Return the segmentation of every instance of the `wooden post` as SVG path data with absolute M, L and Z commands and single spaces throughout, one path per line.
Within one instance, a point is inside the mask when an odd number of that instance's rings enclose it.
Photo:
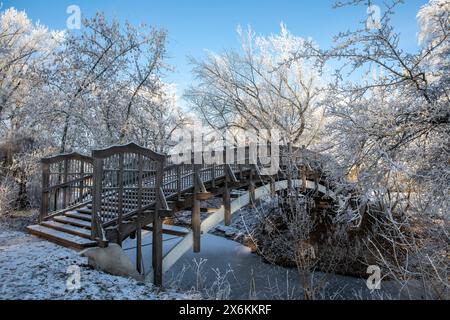
M 255 206 L 255 191 L 254 174 L 254 168 L 252 168 L 250 172 L 249 192 L 249 196 L 250 204 L 251 206 Z
M 39 223 L 43 221 L 46 217 L 48 214 L 49 196 L 48 198 L 49 193 L 47 189 L 48 187 L 49 189 L 49 174 L 50 176 L 49 164 L 43 162 L 42 167 L 42 191 L 41 206 L 40 210 Z
M 224 188 L 223 198 L 224 212 L 224 223 L 226 226 L 230 226 L 231 224 L 231 208 L 230 197 L 230 193 L 228 185 L 228 178 L 227 176 L 225 181 Z
M 276 195 L 275 183 L 273 178 L 271 178 L 270 181 L 270 193 L 271 197 L 275 197 Z
M 303 165 L 301 167 L 301 172 L 302 186 L 301 190 L 304 194 L 306 191 L 306 185 L 307 181 L 306 172 L 306 167 L 307 166 Z
M 70 190 L 68 185 L 66 185 L 63 189 L 63 203 L 64 209 L 67 208 L 69 204 L 70 194 L 69 192 Z M 64 183 L 67 183 L 68 179 L 68 171 L 69 161 L 70 160 L 66 159 L 64 161 L 64 168 L 63 179 Z
M 137 225 L 138 224 L 136 231 L 136 243 L 137 241 L 136 250 L 136 267 L 139 274 L 142 274 L 142 241 L 141 222 L 139 218 L 137 221 Z
M 142 199 L 143 177 L 143 162 L 142 155 L 138 155 L 138 197 L 137 201 L 138 213 L 137 217 L 136 244 L 136 264 L 137 270 L 141 275 L 142 273 L 142 234 L 141 230 L 142 224 L 141 226 L 142 210 Z
M 182 184 L 181 169 L 184 164 L 180 164 L 176 166 L 177 182 L 177 200 L 180 201 L 181 199 Z
M 84 180 L 81 180 L 79 184 L 79 194 L 78 201 L 80 204 L 83 200 L 84 186 Z M 84 179 L 85 167 L 85 163 L 84 161 L 80 161 L 80 177 Z
M 158 209 L 153 212 L 153 225 L 152 236 L 153 240 L 152 247 L 152 263 L 154 275 L 154 284 L 157 286 L 162 286 L 162 258 L 163 260 L 162 251 L 162 239 L 163 241 L 162 232 L 162 221 L 159 215 Z
M 117 205 L 118 213 L 117 227 L 118 237 L 118 243 L 121 247 L 122 245 L 122 238 L 121 231 L 122 227 L 123 205 L 124 182 L 123 180 L 124 172 L 124 154 L 122 153 L 120 154 L 119 155 L 119 162 L 118 183 L 118 207 Z
M 216 167 L 217 163 L 216 162 L 217 158 L 216 155 L 216 151 L 214 150 L 211 151 L 211 156 L 213 160 L 211 166 L 211 186 L 212 188 L 216 188 L 216 183 L 215 178 L 216 180 Z
M 52 210 L 57 211 L 59 208 L 58 203 L 59 201 L 61 188 L 58 188 L 53 191 L 54 196 L 53 201 L 54 205 Z M 62 182 L 62 164 L 60 161 L 58 164 L 58 184 L 61 184 Z
M 223 165 L 224 171 L 225 180 L 224 185 L 223 199 L 224 211 L 224 224 L 227 226 L 231 225 L 231 210 L 230 195 L 229 184 L 231 180 L 229 173 L 226 166 L 230 165 L 229 160 L 227 156 L 227 150 L 226 145 L 224 140 L 224 148 L 223 152 L 224 166 Z M 233 152 L 233 158 L 234 156 L 234 150 Z M 237 159 L 233 159 L 234 162 Z
M 157 196 L 156 202 L 156 206 L 153 215 L 153 225 L 152 236 L 153 240 L 152 245 L 152 263 L 154 275 L 154 284 L 158 286 L 162 286 L 162 278 L 163 244 L 162 222 L 159 211 L 162 207 L 161 199 Z M 163 179 L 165 160 L 163 162 L 159 163 L 156 176 L 155 192 L 161 188 Z
M 93 199 L 93 214 L 91 222 L 91 235 L 93 239 L 97 239 L 101 237 L 101 216 L 102 198 L 101 200 L 102 192 L 102 188 L 103 166 L 103 160 L 95 158 L 94 161 L 94 169 L 93 184 L 94 188 Z
M 191 221 L 193 233 L 193 251 L 197 253 L 200 252 L 201 234 L 201 223 L 200 206 L 200 202 L 197 198 L 197 196 L 200 191 L 199 183 L 197 179 L 199 176 L 199 169 L 198 165 L 194 164 L 194 178 L 193 176 L 194 184 L 194 190 Z
M 316 171 L 314 173 L 314 178 L 315 184 L 314 193 L 313 191 L 314 196 L 317 196 L 318 195 L 319 185 L 320 179 L 319 174 L 316 169 Z
M 282 198 L 284 199 L 288 199 L 292 202 L 294 200 L 290 198 L 293 193 L 293 180 L 292 182 L 293 176 L 293 171 L 292 150 L 292 146 L 291 142 L 288 142 L 287 149 L 287 154 L 284 158 L 286 163 L 282 165 L 285 168 L 287 184 L 287 189 L 283 193 L 287 196 Z

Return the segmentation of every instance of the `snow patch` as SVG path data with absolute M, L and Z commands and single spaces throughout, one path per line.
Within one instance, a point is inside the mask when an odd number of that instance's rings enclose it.
M 32 300 L 50 299 L 63 300 L 81 300 L 85 299 L 104 300 L 174 300 L 199 298 L 195 295 L 182 293 L 175 290 L 167 290 L 154 287 L 151 283 L 139 282 L 133 279 L 114 276 L 92 269 L 87 263 L 87 258 L 81 257 L 78 252 L 65 248 L 24 233 L 12 230 L 5 226 L 0 225 L 0 279 L 0 297 L 7 300 L 11 299 Z M 70 290 L 66 284 L 71 274 L 67 272 L 71 266 L 80 269 L 80 288 L 76 290 Z

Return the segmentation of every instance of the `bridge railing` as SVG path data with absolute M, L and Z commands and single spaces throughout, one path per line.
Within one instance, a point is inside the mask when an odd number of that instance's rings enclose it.
M 123 219 L 154 205 L 161 195 L 167 197 L 176 195 L 180 199 L 182 194 L 194 188 L 199 180 L 201 184 L 210 183 L 213 188 L 218 180 L 230 175 L 230 171 L 237 177 L 242 177 L 244 171 L 265 166 L 268 158 L 284 166 L 292 160 L 296 163 L 309 151 L 302 148 L 280 146 L 278 153 L 274 153 L 270 144 L 262 146 L 256 144 L 240 147 L 228 146 L 218 150 L 198 154 L 190 151 L 185 152 L 191 160 L 180 164 L 174 160 L 174 156 L 165 156 L 133 144 L 123 146 L 114 146 L 107 149 L 93 151 L 91 157 L 74 153 L 42 159 L 42 179 L 43 183 L 40 221 L 48 218 L 85 205 L 93 200 L 94 218 L 98 219 L 99 226 L 107 227 L 116 223 L 120 224 Z M 261 147 L 265 148 L 265 152 L 260 152 Z
M 91 157 L 74 153 L 45 158 L 41 160 L 42 170 L 42 191 L 41 206 L 39 218 L 39 222 L 75 209 L 81 207 L 92 200 L 93 172 L 93 160 Z
M 272 159 L 272 148 L 265 146 L 265 151 L 262 155 L 259 152 L 260 145 L 254 145 L 250 146 L 244 146 L 240 147 L 228 146 L 218 150 L 211 150 L 203 152 L 193 152 L 189 150 L 185 151 L 183 155 L 168 155 L 168 166 L 164 169 L 163 188 L 165 195 L 169 197 L 177 194 L 179 198 L 182 193 L 194 187 L 195 182 L 194 178 L 196 170 L 198 175 L 203 183 L 209 182 L 214 186 L 217 179 L 223 179 L 227 173 L 227 165 L 235 175 L 242 176 L 243 172 L 256 167 L 264 167 L 271 161 L 276 161 L 277 165 L 280 161 L 279 153 L 276 153 L 276 159 Z M 202 163 L 198 163 L 200 159 Z

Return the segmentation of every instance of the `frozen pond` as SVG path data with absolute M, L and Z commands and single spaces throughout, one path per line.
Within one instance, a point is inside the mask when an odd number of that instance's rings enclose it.
M 199 290 L 211 298 L 250 299 L 301 299 L 303 295 L 301 288 L 302 279 L 296 269 L 289 269 L 264 263 L 258 255 L 251 253 L 250 249 L 236 242 L 211 234 L 204 234 L 201 239 L 201 253 L 187 252 L 164 276 L 165 286 L 177 287 L 183 290 Z M 406 289 L 400 291 L 395 284 L 386 281 L 381 283 L 381 290 L 377 290 L 372 293 L 367 287 L 365 279 L 334 275 L 329 275 L 319 272 L 314 272 L 313 281 L 317 285 L 319 298 L 348 299 L 377 299 L 382 298 L 387 299 L 410 298 Z M 143 234 L 143 251 L 146 273 L 151 269 L 151 231 Z M 182 238 L 164 235 L 164 254 Z M 124 244 L 124 248 L 135 262 L 135 250 L 131 248 L 135 247 L 135 241 L 127 240 Z

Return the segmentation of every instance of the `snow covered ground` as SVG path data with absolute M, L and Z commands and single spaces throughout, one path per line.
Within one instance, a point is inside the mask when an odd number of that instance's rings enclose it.
M 77 252 L 39 239 L 20 231 L 14 231 L 4 225 L 0 225 L 0 299 L 55 299 L 59 300 L 88 299 L 99 299 L 106 300 L 125 299 L 134 300 L 141 299 L 145 300 L 166 299 L 191 299 L 199 296 L 181 293 L 174 290 L 160 290 L 147 283 L 140 283 L 134 280 L 110 275 L 93 269 L 87 265 L 87 258 L 80 257 Z M 79 271 L 79 287 L 76 280 L 78 269 Z M 66 284 L 71 279 L 75 279 L 73 283 Z

